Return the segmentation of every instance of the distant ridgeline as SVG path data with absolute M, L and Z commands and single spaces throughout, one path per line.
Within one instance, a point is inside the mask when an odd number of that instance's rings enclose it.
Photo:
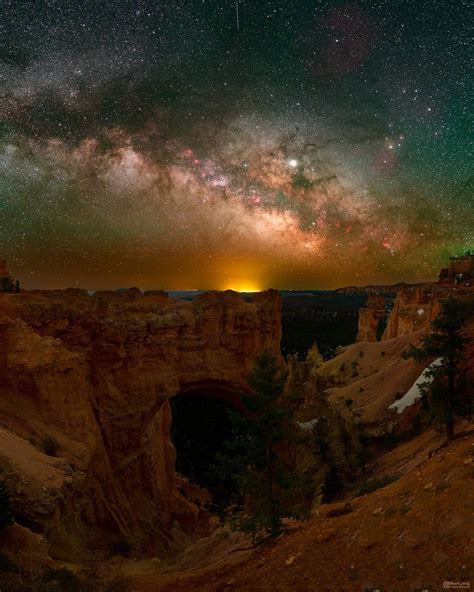
M 20 292 L 19 281 L 14 281 L 8 272 L 6 266 L 6 261 L 0 258 L 0 292 L 6 292 L 13 293 Z
M 442 268 L 439 277 L 440 283 L 460 283 L 474 278 L 474 252 L 468 251 L 463 255 L 450 257 L 448 268 Z

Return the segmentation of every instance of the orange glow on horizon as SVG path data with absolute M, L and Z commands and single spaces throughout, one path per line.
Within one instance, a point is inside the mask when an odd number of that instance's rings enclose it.
M 259 292 L 265 290 L 265 288 L 255 282 L 251 280 L 238 280 L 234 281 L 229 281 L 221 290 L 232 290 L 236 292 Z

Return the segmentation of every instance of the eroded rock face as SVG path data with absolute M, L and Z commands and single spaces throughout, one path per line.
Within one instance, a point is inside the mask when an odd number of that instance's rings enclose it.
M 419 285 L 399 288 L 394 304 L 389 316 L 386 327 L 381 337 L 382 341 L 392 339 L 421 330 L 425 334 L 431 330 L 431 323 L 439 313 L 441 300 L 451 295 L 464 298 L 473 293 L 473 287 L 467 286 L 460 287 L 446 286 L 430 283 Z M 385 314 L 384 306 L 386 301 L 383 296 L 370 296 L 367 303 L 366 307 L 360 309 L 359 314 L 358 333 L 356 341 L 377 341 L 377 329 Z
M 385 317 L 385 304 L 386 300 L 383 295 L 370 295 L 365 306 L 359 310 L 358 331 L 356 341 L 377 341 L 377 331 L 379 324 Z
M 168 399 L 179 392 L 213 392 L 218 396 L 233 398 L 243 388 L 257 356 L 267 348 L 280 358 L 280 298 L 275 290 L 257 294 L 252 302 L 245 302 L 234 292 L 204 294 L 191 301 L 174 300 L 162 294 L 142 294 L 135 288 L 124 293 L 100 292 L 93 295 L 77 290 L 0 294 L 0 466 L 4 469 L 15 509 L 35 531 L 48 530 L 52 556 L 66 558 L 86 553 L 88 548 L 106 548 L 116 541 L 129 540 L 156 553 L 173 546 L 172 530 L 202 523 L 199 509 L 189 504 L 177 491 L 174 469 L 175 452 L 170 439 L 171 414 Z
M 14 280 L 10 275 L 7 269 L 6 262 L 5 260 L 0 258 L 0 292 L 10 292 L 14 291 L 16 286 Z
M 431 321 L 436 317 L 440 310 L 440 300 L 448 295 L 450 292 L 449 288 L 445 289 L 439 287 L 433 284 L 428 284 L 421 287 L 414 287 L 406 288 L 398 292 L 397 296 L 383 335 L 381 340 L 386 340 L 408 334 L 421 329 L 426 333 L 430 331 Z

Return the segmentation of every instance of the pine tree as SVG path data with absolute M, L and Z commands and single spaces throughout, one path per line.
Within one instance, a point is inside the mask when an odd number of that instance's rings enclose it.
M 322 487 L 323 501 L 326 503 L 331 501 L 339 494 L 342 489 L 342 482 L 339 474 L 339 470 L 336 464 L 332 462 L 326 474 L 325 480 Z
M 252 533 L 254 540 L 264 532 L 276 537 L 282 530 L 282 518 L 299 513 L 294 502 L 290 508 L 288 501 L 297 489 L 300 497 L 306 486 L 304 477 L 291 472 L 276 450 L 291 438 L 292 427 L 290 411 L 279 404 L 286 380 L 286 373 L 279 366 L 274 356 L 266 351 L 257 361 L 249 380 L 253 394 L 243 397 L 244 411 L 230 413 L 235 435 L 232 441 L 228 442 L 218 460 L 221 469 L 233 477 L 245 506 L 244 511 L 235 516 L 234 524 L 238 529 Z
M 469 339 L 464 332 L 466 324 L 472 317 L 474 310 L 474 301 L 451 297 L 442 302 L 441 311 L 432 323 L 432 332 L 422 340 L 421 347 L 414 347 L 409 350 L 408 355 L 420 360 L 436 356 L 440 359 L 439 363 L 432 366 L 426 374 L 428 379 L 421 387 L 424 398 L 428 403 L 433 413 L 445 426 L 448 441 L 454 437 L 456 416 L 470 416 L 472 409 L 472 391 L 463 366 L 465 352 Z

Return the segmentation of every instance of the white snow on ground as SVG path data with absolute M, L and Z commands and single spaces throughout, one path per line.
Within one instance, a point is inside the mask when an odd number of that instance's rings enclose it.
M 306 431 L 308 431 L 312 429 L 318 422 L 318 419 L 316 418 L 313 419 L 305 422 L 297 422 L 300 428 Z
M 425 368 L 422 373 L 403 397 L 389 406 L 388 409 L 396 410 L 398 414 L 402 413 L 405 409 L 415 403 L 421 396 L 420 386 L 424 383 L 430 382 L 432 381 L 432 377 L 428 375 L 430 370 L 442 364 L 442 358 L 438 358 Z

